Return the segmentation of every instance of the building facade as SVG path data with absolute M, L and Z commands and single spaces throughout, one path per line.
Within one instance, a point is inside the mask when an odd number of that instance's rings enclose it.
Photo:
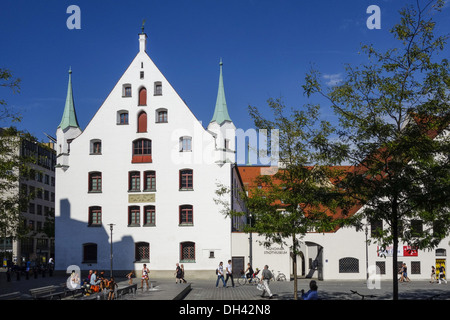
M 147 35 L 142 32 L 139 36 L 139 51 L 88 125 L 82 131 L 78 124 L 72 93 L 72 80 L 70 71 L 67 98 L 61 123 L 57 129 L 56 202 L 56 246 L 55 261 L 57 270 L 66 270 L 69 266 L 76 265 L 83 271 L 88 269 L 123 271 L 135 270 L 139 273 L 144 263 L 150 268 L 152 275 L 165 274 L 172 276 L 176 263 L 182 263 L 191 276 L 214 270 L 219 261 L 225 261 L 231 257 L 231 223 L 214 201 L 217 184 L 230 186 L 234 167 L 234 126 L 228 113 L 225 97 L 221 62 L 216 109 L 211 108 L 212 120 L 205 129 L 147 54 L 146 45 Z

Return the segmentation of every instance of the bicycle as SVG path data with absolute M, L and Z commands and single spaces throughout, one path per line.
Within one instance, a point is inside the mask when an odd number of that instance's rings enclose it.
M 287 281 L 287 278 L 286 277 L 282 272 L 278 271 L 278 275 L 277 273 L 276 277 L 273 269 L 272 272 L 273 276 L 271 280 L 274 281 Z
M 367 297 L 372 298 L 376 298 L 376 296 L 374 295 L 365 295 L 361 294 L 356 291 L 350 290 L 352 294 L 355 294 L 363 298 L 360 300 L 364 300 Z
M 256 285 L 260 283 L 261 282 L 260 278 L 255 275 L 256 274 L 252 275 L 252 278 L 247 278 L 246 274 L 243 273 L 242 276 L 237 279 L 239 284 L 241 285 L 250 284 Z

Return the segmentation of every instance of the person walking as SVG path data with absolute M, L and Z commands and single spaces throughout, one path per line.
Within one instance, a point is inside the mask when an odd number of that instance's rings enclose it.
M 183 264 L 180 265 L 181 271 L 181 277 L 180 279 L 184 282 L 182 283 L 187 283 L 187 282 L 184 277 L 185 277 L 185 273 L 184 266 Z
M 177 284 L 179 281 L 181 284 L 181 272 L 182 272 L 180 267 L 178 262 L 177 264 L 176 262 L 176 267 L 174 275 L 175 275 L 176 279 L 175 283 Z
M 444 281 L 446 284 L 447 282 L 445 275 L 445 267 L 441 264 L 439 268 L 439 278 L 438 283 L 441 284 L 441 281 Z
M 432 266 L 431 269 L 431 276 L 430 283 L 435 283 L 436 281 L 436 270 L 434 266 Z
M 223 286 L 224 287 L 226 287 L 226 284 L 224 278 L 223 262 L 220 262 L 218 268 L 216 269 L 217 279 L 216 284 L 216 288 L 218 288 L 219 280 L 222 280 Z
M 269 296 L 269 299 L 272 299 L 273 296 L 269 287 L 269 283 L 272 278 L 273 278 L 273 274 L 271 272 L 268 268 L 268 265 L 265 265 L 263 270 L 262 273 L 262 277 L 261 277 L 263 288 L 264 288 L 262 293 L 261 297 L 264 297 L 265 293 L 267 292 Z
M 148 285 L 149 275 L 149 269 L 148 269 L 146 264 L 143 264 L 142 275 L 141 281 L 141 285 L 140 289 L 143 289 L 143 286 L 144 280 L 147 286 L 147 291 L 149 288 L 149 283 Z
M 228 260 L 228 263 L 226 267 L 226 274 L 225 285 L 227 285 L 228 279 L 232 278 L 231 279 L 232 287 L 234 288 L 235 286 L 232 271 L 232 261 L 230 260 Z

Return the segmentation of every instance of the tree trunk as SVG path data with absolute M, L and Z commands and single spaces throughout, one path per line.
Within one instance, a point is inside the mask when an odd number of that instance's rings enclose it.
M 297 245 L 295 237 L 295 234 L 293 234 L 293 254 L 292 252 L 293 258 L 293 268 L 294 286 L 294 300 L 298 300 L 298 292 L 297 273 Z
M 393 275 L 393 300 L 398 300 L 398 212 L 397 199 L 395 196 L 393 201 L 392 208 L 392 223 L 393 245 L 393 257 L 392 261 Z

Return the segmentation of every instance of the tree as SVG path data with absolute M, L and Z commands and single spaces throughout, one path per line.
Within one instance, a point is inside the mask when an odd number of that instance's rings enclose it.
M 325 152 L 352 165 L 355 169 L 344 173 L 338 184 L 350 205 L 364 205 L 357 214 L 345 220 L 352 225 L 360 227 L 364 223 L 383 221 L 389 227 L 377 230 L 377 240 L 382 246 L 393 245 L 392 275 L 394 300 L 398 300 L 397 263 L 397 250 L 400 241 L 420 249 L 433 248 L 449 233 L 450 221 L 449 201 L 450 197 L 450 148 L 448 130 L 450 119 L 450 72 L 448 59 L 437 60 L 439 53 L 443 51 L 448 36 L 434 36 L 435 22 L 429 16 L 442 8 L 444 1 L 429 1 L 423 5 L 418 0 L 415 6 L 407 6 L 400 11 L 400 22 L 393 27 L 391 31 L 399 45 L 384 52 L 378 52 L 372 45 L 363 46 L 363 52 L 368 55 L 369 63 L 358 67 L 347 65 L 345 81 L 326 91 L 320 83 L 320 75 L 315 69 L 306 76 L 305 92 L 309 97 L 316 95 L 327 98 L 339 118 L 338 138 L 333 143 L 327 142 L 322 147 Z
M 330 171 L 324 162 L 326 158 L 314 148 L 330 133 L 328 123 L 319 121 L 319 110 L 318 106 L 309 105 L 301 110 L 291 110 L 290 114 L 286 115 L 286 108 L 280 100 L 269 99 L 268 104 L 273 114 L 273 120 L 265 119 L 256 107 L 249 106 L 249 110 L 256 127 L 261 130 L 269 130 L 275 128 L 279 130 L 279 151 L 278 155 L 279 169 L 274 175 L 259 175 L 250 187 L 241 195 L 245 203 L 246 212 L 232 212 L 227 204 L 223 202 L 226 214 L 232 216 L 250 215 L 248 224 L 244 231 L 257 233 L 266 238 L 262 245 L 269 246 L 273 243 L 289 246 L 294 266 L 294 299 L 297 299 L 297 273 L 296 258 L 300 251 L 300 239 L 308 232 L 312 230 L 320 232 L 331 231 L 334 227 L 333 213 L 336 206 L 333 201 L 332 191 L 335 187 L 330 182 Z M 221 195 L 230 191 L 223 187 L 218 189 L 217 195 Z

